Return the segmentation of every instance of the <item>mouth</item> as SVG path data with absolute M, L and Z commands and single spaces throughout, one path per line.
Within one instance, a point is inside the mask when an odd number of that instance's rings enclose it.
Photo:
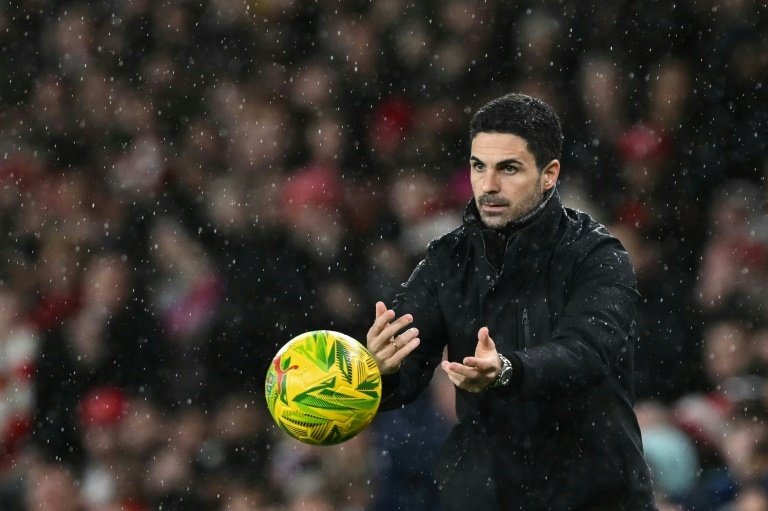
M 495 214 L 499 214 L 504 211 L 507 207 L 506 205 L 496 204 L 484 204 L 481 206 L 481 210 L 486 213 L 491 215 Z
M 478 202 L 481 212 L 491 215 L 499 214 L 509 207 L 509 203 L 506 201 L 490 200 L 481 198 Z

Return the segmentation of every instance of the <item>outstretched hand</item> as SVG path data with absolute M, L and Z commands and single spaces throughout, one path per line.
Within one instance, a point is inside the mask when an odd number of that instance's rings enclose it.
M 493 383 L 501 370 L 501 362 L 495 344 L 491 338 L 487 327 L 482 327 L 478 332 L 478 341 L 475 352 L 475 356 L 465 357 L 463 363 L 443 361 L 441 365 L 451 381 L 458 387 L 471 392 L 480 392 Z
M 413 322 L 413 316 L 407 313 L 395 320 L 395 312 L 387 308 L 383 302 L 378 301 L 375 309 L 376 317 L 374 322 L 367 334 L 367 347 L 376 361 L 382 375 L 394 373 L 398 370 L 402 361 L 419 345 L 418 330 L 414 328 L 410 328 L 395 336 L 398 332 Z

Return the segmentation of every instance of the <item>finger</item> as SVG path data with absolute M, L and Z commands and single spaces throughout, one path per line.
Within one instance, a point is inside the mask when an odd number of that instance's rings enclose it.
M 412 328 L 392 340 L 395 342 L 383 342 L 376 351 L 372 353 L 376 359 L 390 365 L 399 365 L 402 360 L 418 345 L 418 343 L 404 352 L 396 358 L 396 362 L 393 364 L 389 364 L 389 360 L 400 350 L 408 346 L 418 335 L 418 329 Z
M 419 328 L 410 328 L 396 337 L 378 344 L 375 355 L 379 358 L 384 359 L 390 358 L 393 355 L 400 349 L 406 346 L 419 335 Z
M 417 338 L 411 340 L 409 344 L 405 345 L 403 349 L 399 350 L 391 343 L 387 343 L 386 347 L 382 349 L 379 355 L 375 357 L 377 359 L 377 363 L 382 374 L 387 374 L 399 368 L 402 362 L 419 344 L 420 340 Z
M 479 373 L 477 369 L 459 363 L 453 362 L 448 362 L 448 369 L 456 374 L 460 375 L 466 379 L 474 379 L 478 377 Z
M 463 360 L 463 365 L 474 368 L 481 371 L 486 371 L 490 370 L 495 369 L 492 359 L 483 358 L 477 357 L 465 357 Z
M 395 338 L 392 343 L 397 349 L 399 349 L 406 345 L 409 341 L 418 336 L 419 332 L 417 328 L 410 328 Z
M 380 334 L 381 332 L 390 321 L 395 318 L 395 312 L 390 309 L 382 311 L 382 313 L 376 316 L 375 320 L 368 332 L 368 339 L 369 341 Z M 377 305 L 377 315 L 379 313 L 378 303 Z
M 390 366 L 394 367 L 398 364 L 390 364 L 389 361 L 395 354 L 398 351 L 396 346 L 392 343 L 386 342 L 379 347 L 377 351 L 370 351 L 376 360 L 379 365 Z
M 390 357 L 390 361 L 397 365 L 398 365 L 419 346 L 421 340 L 417 337 L 412 339 L 405 345 L 399 349 Z
M 389 320 L 394 318 L 394 311 L 388 310 L 385 304 L 381 301 L 377 301 L 375 305 L 375 320 L 367 334 L 367 347 L 373 352 L 377 351 L 382 344 L 382 340 L 376 338 L 376 337 L 388 322 Z
M 461 388 L 461 382 L 453 375 L 449 373 L 447 373 L 448 375 L 448 379 L 457 387 Z
M 464 378 L 458 373 L 451 368 L 451 363 L 444 359 L 440 364 L 440 366 L 445 372 L 451 380 L 451 381 L 457 385 L 459 385 Z
M 481 327 L 478 332 L 478 347 L 488 350 L 495 349 L 495 344 L 489 335 L 489 331 L 488 327 Z
M 450 368 L 450 362 L 446 361 L 441 362 L 441 367 L 444 371 L 448 377 L 451 382 L 458 387 L 462 387 L 461 386 L 463 379 L 461 376 L 454 372 Z
M 392 322 L 387 325 L 378 335 L 388 340 L 394 337 L 397 333 L 408 325 L 413 321 L 413 316 L 410 314 L 405 314 L 393 322 Z

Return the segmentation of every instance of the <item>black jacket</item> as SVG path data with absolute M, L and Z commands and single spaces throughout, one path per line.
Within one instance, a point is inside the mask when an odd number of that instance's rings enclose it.
M 394 409 L 413 400 L 430 380 L 447 344 L 448 359 L 455 362 L 474 354 L 478 329 L 487 325 L 498 350 L 515 364 L 515 377 L 510 386 L 471 393 L 457 388 L 456 405 L 459 422 L 448 439 L 435 471 L 446 510 L 484 509 L 513 510 L 654 510 L 649 470 L 643 456 L 640 432 L 633 410 L 633 363 L 636 286 L 633 268 L 621 244 L 586 214 L 563 207 L 555 191 L 540 206 L 508 229 L 508 237 L 494 268 L 485 249 L 494 243 L 481 222 L 474 201 L 468 206 L 462 227 L 430 243 L 425 258 L 416 268 L 395 301 L 396 314 L 412 313 L 422 343 L 403 363 L 399 372 L 385 378 L 381 410 Z

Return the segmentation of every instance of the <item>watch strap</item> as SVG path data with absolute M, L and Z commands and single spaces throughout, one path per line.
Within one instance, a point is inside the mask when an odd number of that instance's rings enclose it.
M 495 387 L 506 386 L 511 379 L 512 374 L 513 370 L 513 365 L 505 356 L 498 352 L 498 355 L 502 364 L 498 374 L 495 380 L 490 386 Z

